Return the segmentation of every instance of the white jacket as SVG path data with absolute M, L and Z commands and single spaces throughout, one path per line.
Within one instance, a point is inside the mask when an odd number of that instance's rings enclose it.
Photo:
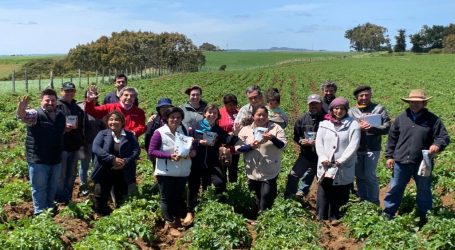
M 321 162 L 328 160 L 328 161 L 333 162 L 337 161 L 341 164 L 334 180 L 333 185 L 346 185 L 351 183 L 354 181 L 355 173 L 355 165 L 357 158 L 357 151 L 360 141 L 360 127 L 357 121 L 348 116 L 340 122 L 342 122 L 340 127 L 336 128 L 332 122 L 327 120 L 321 122 L 317 133 L 315 145 L 318 158 L 317 177 L 320 178 L 325 173 L 326 168 L 322 166 Z
M 178 177 L 185 177 L 189 176 L 191 167 L 191 159 L 181 159 L 178 161 L 174 161 L 170 159 L 156 158 L 156 167 L 153 175 L 171 176 Z M 168 126 L 164 125 L 156 130 L 160 133 L 162 142 L 161 145 L 160 150 L 171 154 L 174 153 L 175 137 L 171 132 Z M 180 126 L 175 133 L 185 134 Z

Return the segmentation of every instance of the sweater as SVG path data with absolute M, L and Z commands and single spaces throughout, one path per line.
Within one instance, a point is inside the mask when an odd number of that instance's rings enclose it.
M 357 157 L 357 150 L 359 146 L 360 138 L 360 128 L 358 122 L 348 116 L 341 121 L 341 125 L 337 127 L 330 121 L 326 120 L 321 122 L 316 137 L 316 150 L 318 157 L 317 176 L 319 180 L 328 168 L 322 165 L 322 161 L 329 161 L 333 163 L 338 162 L 340 163 L 336 176 L 333 182 L 333 185 L 346 185 L 351 183 L 354 181 L 355 173 L 355 165 Z

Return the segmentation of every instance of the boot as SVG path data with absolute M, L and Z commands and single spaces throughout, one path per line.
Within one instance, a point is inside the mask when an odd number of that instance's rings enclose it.
M 184 225 L 182 226 L 190 226 L 193 222 L 194 218 L 194 214 L 192 212 L 188 212 L 182 224 Z

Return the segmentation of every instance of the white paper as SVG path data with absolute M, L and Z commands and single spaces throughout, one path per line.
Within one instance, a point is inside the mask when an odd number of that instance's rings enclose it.
M 380 114 L 368 114 L 370 115 L 365 115 L 363 118 L 363 120 L 367 122 L 373 127 L 378 127 L 382 125 L 382 118 Z
M 308 141 L 313 141 L 315 140 L 316 132 L 309 131 L 305 131 L 304 133 L 305 139 L 310 140 Z
M 175 134 L 175 153 L 180 156 L 184 158 L 188 157 L 189 154 L 191 149 L 193 138 L 188 136 L 186 136 L 177 132 Z
M 259 141 L 259 142 L 263 140 L 263 135 L 266 131 L 267 133 L 268 128 L 262 127 L 256 127 L 254 130 L 254 139 L 255 141 Z
M 337 171 L 338 171 L 338 167 L 329 167 L 326 172 L 325 171 L 324 177 L 328 178 L 335 179 Z
M 420 164 L 417 175 L 418 174 L 420 176 L 430 176 L 431 174 L 432 168 L 432 164 L 431 157 L 428 153 L 428 150 L 422 150 L 422 153 L 423 159 Z
M 204 139 L 207 143 L 209 145 L 213 146 L 215 143 L 217 137 L 217 133 L 208 131 L 205 131 L 203 134 L 203 141 Z
M 72 127 L 77 127 L 77 125 L 78 117 L 75 115 L 70 115 L 66 116 L 66 124 L 69 125 L 74 126 Z

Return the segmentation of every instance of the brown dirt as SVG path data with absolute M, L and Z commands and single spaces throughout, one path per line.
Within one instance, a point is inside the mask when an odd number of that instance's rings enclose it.
M 61 237 L 61 238 L 65 245 L 70 246 L 74 243 L 79 241 L 81 240 L 87 235 L 91 228 L 90 223 L 84 220 L 77 218 L 73 218 L 61 217 L 60 215 L 56 215 L 53 220 L 64 228 L 65 232 Z
M 4 212 L 6 215 L 8 221 L 12 221 L 19 220 L 25 217 L 29 217 L 33 215 L 34 211 L 33 207 L 32 202 L 24 202 L 13 206 L 11 205 L 5 205 L 4 208 Z
M 451 192 L 453 193 L 449 193 L 441 197 L 441 198 L 443 205 L 452 208 L 455 212 L 455 192 Z

